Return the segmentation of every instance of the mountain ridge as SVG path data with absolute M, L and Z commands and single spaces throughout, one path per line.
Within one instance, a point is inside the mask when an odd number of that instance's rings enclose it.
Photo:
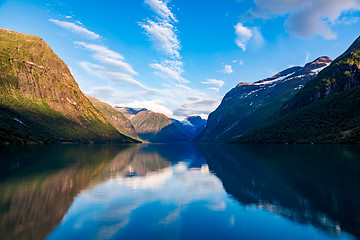
M 194 140 L 197 142 L 225 142 L 235 137 L 243 134 L 259 126 L 270 118 L 280 110 L 281 106 L 294 96 L 305 84 L 317 75 L 319 69 L 327 66 L 332 60 L 327 57 L 320 57 L 302 67 L 291 67 L 280 72 L 271 77 L 252 83 L 240 83 L 226 94 L 218 108 L 209 115 L 207 125 L 203 132 Z
M 118 111 L 117 108 L 113 107 L 107 103 L 103 102 L 96 98 L 88 95 L 86 95 L 87 97 L 92 103 L 107 119 L 120 133 L 124 135 L 140 141 L 141 141 L 130 121 L 127 117 L 124 116 L 122 112 Z
M 130 118 L 130 120 L 140 138 L 145 141 L 157 143 L 174 142 L 186 142 L 187 140 L 186 136 L 182 133 L 180 131 L 170 119 L 165 115 L 161 113 L 157 113 L 149 110 L 139 112 L 134 116 Z
M 326 68 L 321 71 L 317 77 L 307 83 L 302 90 L 287 103 L 282 108 L 278 115 L 258 128 L 231 141 L 237 143 L 343 143 L 360 143 L 360 111 L 358 107 L 360 103 L 360 36 L 354 42 L 344 53 L 337 58 Z
M 67 66 L 40 37 L 34 36 L 0 28 L 0 134 L 0 142 L 4 143 L 49 142 L 138 142 L 121 134 L 110 124 L 102 113 L 96 109 L 81 91 L 78 85 L 72 76 Z

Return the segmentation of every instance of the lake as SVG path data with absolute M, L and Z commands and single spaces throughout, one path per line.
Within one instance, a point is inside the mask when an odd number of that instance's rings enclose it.
M 349 239 L 360 239 L 360 146 L 322 145 L 270 145 L 182 144 L 136 144 L 132 145 L 43 145 L 9 146 L 0 148 L 0 235 L 2 240 L 25 239 L 161 239 Z

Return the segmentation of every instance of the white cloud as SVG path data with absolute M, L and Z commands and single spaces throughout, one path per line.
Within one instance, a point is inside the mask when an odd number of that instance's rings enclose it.
M 181 48 L 180 42 L 175 31 L 176 31 L 174 27 L 170 22 L 166 21 L 155 22 L 149 19 L 146 23 L 140 23 L 140 26 L 144 29 L 158 51 L 164 54 L 168 57 L 172 59 L 179 59 L 180 55 L 179 51 Z
M 279 15 L 285 15 L 287 18 L 285 24 L 289 33 L 294 36 L 305 38 L 312 38 L 318 34 L 326 39 L 334 39 L 337 37 L 335 32 L 331 31 L 331 26 L 336 23 L 342 14 L 350 10 L 360 10 L 360 0 L 294 0 L 290 1 L 286 0 L 254 0 L 256 7 L 251 13 L 255 16 L 264 18 L 268 18 Z
M 310 53 L 308 52 L 306 52 L 305 63 L 305 64 L 308 63 L 310 57 Z
M 100 78 L 104 78 L 99 73 L 100 70 L 104 70 L 105 68 L 99 65 L 84 61 L 80 61 L 82 62 L 79 62 L 80 67 L 92 75 L 96 76 Z
M 101 58 L 97 59 L 99 60 L 105 64 L 109 66 L 112 66 L 117 68 L 118 69 L 126 72 L 133 75 L 137 75 L 139 74 L 135 71 L 133 69 L 129 64 L 123 61 L 104 57 L 106 58 Z
M 345 16 L 341 16 L 340 18 L 336 20 L 336 24 L 341 24 L 350 25 L 358 22 L 360 19 L 359 17 L 353 17 Z
M 219 87 L 222 87 L 223 86 L 225 82 L 221 80 L 211 79 L 206 79 L 208 80 L 201 82 L 204 84 L 211 84 L 215 85 Z
M 140 88 L 133 84 L 130 84 L 126 87 L 116 88 L 117 85 L 110 83 L 111 85 L 94 88 L 87 92 L 89 95 L 94 96 L 110 104 L 120 106 L 127 106 L 145 108 L 151 109 L 152 111 L 161 112 L 170 117 L 178 119 L 182 119 L 190 115 L 199 115 L 206 116 L 216 108 L 222 99 L 216 95 L 217 93 L 215 89 L 208 89 L 213 91 L 203 92 L 181 84 L 173 85 L 168 85 L 161 89 L 146 89 Z M 100 68 L 98 74 L 105 77 Z
M 112 80 L 111 83 L 114 84 L 130 85 L 138 87 L 147 90 L 151 91 L 154 90 L 147 87 L 138 81 L 134 79 L 131 75 L 120 72 L 114 72 L 106 70 L 106 68 L 100 65 L 87 62 L 84 61 L 79 63 L 79 64 L 84 70 L 93 75 L 103 79 Z
M 260 47 L 264 45 L 265 41 L 258 27 L 254 27 L 250 30 L 252 30 L 253 36 L 254 41 L 257 46 Z
M 130 84 L 146 89 L 148 88 L 143 85 L 143 84 L 138 81 L 137 81 L 130 75 L 123 73 L 119 72 L 101 71 L 98 73 L 100 74 L 107 78 L 111 79 L 116 80 L 116 81 L 112 83 L 123 84 Z
M 100 96 L 100 97 L 103 96 L 111 96 L 115 94 L 116 90 L 114 88 L 110 87 L 95 87 L 91 89 L 87 94 L 91 96 L 97 97 Z
M 168 7 L 168 5 L 167 7 L 168 1 L 152 0 L 145 0 L 145 4 L 148 4 L 155 13 L 162 18 L 168 20 L 172 20 L 176 22 L 177 22 L 176 18 L 175 17 Z
M 239 48 L 240 47 L 244 52 L 246 49 L 247 43 L 253 35 L 253 33 L 250 28 L 245 27 L 242 23 L 238 23 L 235 27 L 235 31 L 236 37 L 235 42 Z
M 207 89 L 212 90 L 216 92 L 219 92 L 219 88 L 212 87 Z
M 124 58 L 122 55 L 109 49 L 106 47 L 99 45 L 95 44 L 91 44 L 83 42 L 74 42 L 74 44 L 81 46 L 90 51 L 94 52 L 94 56 L 97 57 L 108 57 L 110 58 L 123 60 Z
M 73 17 L 71 16 L 66 16 L 66 19 L 71 19 Z
M 104 86 L 94 87 L 87 91 L 86 92 L 87 95 L 93 96 L 97 98 L 114 106 L 127 106 L 134 101 L 134 99 L 138 100 L 139 101 L 146 101 L 149 96 L 154 96 L 160 93 L 149 90 L 144 90 L 137 87 L 136 87 L 130 91 L 128 89 L 122 88 L 124 87 L 119 88 L 115 85 L 107 85 L 109 86 Z
M 209 114 L 220 104 L 221 98 L 214 98 L 212 99 L 205 99 L 198 101 L 190 103 L 180 105 L 175 111 L 174 109 L 174 115 L 181 116 L 200 115 L 200 114 L 207 115 Z
M 182 62 L 180 61 L 179 61 L 166 60 L 161 63 L 154 63 L 149 65 L 150 67 L 159 71 L 163 74 L 164 74 L 166 78 L 170 78 L 175 80 L 179 82 L 180 83 L 189 83 L 189 81 L 183 78 L 181 75 L 183 72 L 182 66 Z
M 162 113 L 169 117 L 173 115 L 173 111 L 163 105 L 165 102 L 161 100 L 155 99 L 156 100 L 148 101 L 135 101 L 127 104 L 128 107 L 137 108 L 145 108 L 154 112 L 157 112 Z
M 230 65 L 225 65 L 223 70 L 222 71 L 222 72 L 227 73 L 229 74 L 233 72 L 232 66 Z
M 117 68 L 117 70 L 120 70 L 133 75 L 138 75 L 138 73 L 133 69 L 131 65 L 125 62 L 125 59 L 121 54 L 111 50 L 104 46 L 99 45 L 95 44 L 91 44 L 82 42 L 74 42 L 74 44 L 82 47 L 92 52 L 93 52 L 93 58 L 109 66 L 112 66 Z
M 63 28 L 82 35 L 90 39 L 99 39 L 100 37 L 99 35 L 85 28 L 74 23 L 63 21 L 55 20 L 53 19 L 49 19 L 49 21 Z
M 184 85 L 178 84 L 180 85 L 176 85 L 176 87 L 181 88 L 188 91 L 190 91 L 194 90 L 189 87 Z
M 231 62 L 235 63 L 239 63 L 239 65 L 243 65 L 244 61 L 242 60 L 236 61 L 238 60 L 234 60 Z
M 173 14 L 170 10 L 168 6 L 169 0 L 145 0 L 145 4 L 148 4 L 151 8 L 159 17 L 154 21 L 149 19 L 145 22 L 139 24 L 145 31 L 150 40 L 157 51 L 162 54 L 166 58 L 159 62 L 150 64 L 149 66 L 154 69 L 157 70 L 156 73 L 166 78 L 173 79 L 180 83 L 189 83 L 189 81 L 185 79 L 181 76 L 184 71 L 180 53 L 181 44 L 178 38 L 178 32 L 176 28 L 173 23 L 177 21 Z

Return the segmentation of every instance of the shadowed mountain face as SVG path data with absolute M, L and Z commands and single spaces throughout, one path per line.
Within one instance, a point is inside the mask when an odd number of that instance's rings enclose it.
M 132 125 L 129 119 L 123 115 L 123 113 L 119 111 L 115 108 L 106 103 L 102 102 L 94 97 L 90 96 L 87 95 L 88 99 L 91 101 L 95 108 L 97 108 L 107 119 L 121 134 L 125 135 L 134 139 L 140 140 L 139 136 L 137 134 L 135 129 Z
M 184 121 L 179 121 L 175 119 L 171 119 L 178 129 L 187 137 L 188 141 L 191 141 L 202 132 L 206 125 L 206 120 L 201 118 L 200 116 L 190 116 L 183 120 Z
M 133 142 L 133 140 L 119 133 L 91 103 L 80 90 L 66 65 L 41 38 L 8 30 L 0 29 L 0 142 L 4 143 L 25 142 L 62 142 L 66 141 L 79 142 Z
M 331 59 L 327 57 L 321 57 L 309 63 L 302 67 L 293 67 L 280 72 L 272 77 L 251 84 L 247 83 L 240 83 L 225 95 L 219 107 L 213 112 L 209 116 L 206 127 L 202 133 L 194 140 L 198 142 L 226 142 L 237 136 L 240 136 L 259 126 L 270 118 L 279 111 L 282 105 L 290 99 L 309 81 L 315 77 L 320 71 L 331 63 Z
M 145 141 L 157 143 L 180 142 L 184 142 L 188 140 L 183 133 L 179 131 L 179 130 L 175 125 L 168 117 L 163 114 L 150 111 L 146 110 L 147 111 L 141 111 L 131 118 L 130 120 L 140 138 Z
M 356 146 L 316 145 L 249 145 L 209 144 L 198 145 L 186 144 L 143 144 L 136 145 L 31 145 L 0 149 L 2 159 L 0 167 L 0 229 L 1 239 L 56 239 L 70 239 L 87 238 L 128 239 L 145 237 L 153 239 L 174 237 L 187 240 L 193 236 L 221 237 L 225 231 L 228 239 L 260 239 L 259 235 L 271 239 L 352 239 L 346 233 L 360 238 L 360 206 L 359 202 L 360 148 Z
M 321 71 L 316 78 L 310 81 L 288 102 L 282 107 L 280 113 L 270 121 L 257 129 L 238 139 L 233 141 L 238 142 L 287 143 L 360 143 L 360 108 L 359 110 L 360 98 L 360 36 L 349 48 L 346 52 L 333 61 L 330 66 Z

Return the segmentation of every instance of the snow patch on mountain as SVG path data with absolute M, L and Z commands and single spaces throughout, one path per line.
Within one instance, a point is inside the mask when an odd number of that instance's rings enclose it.
M 324 69 L 330 65 L 330 63 L 327 63 L 325 66 L 311 70 L 311 72 L 316 74 L 316 75 Z

